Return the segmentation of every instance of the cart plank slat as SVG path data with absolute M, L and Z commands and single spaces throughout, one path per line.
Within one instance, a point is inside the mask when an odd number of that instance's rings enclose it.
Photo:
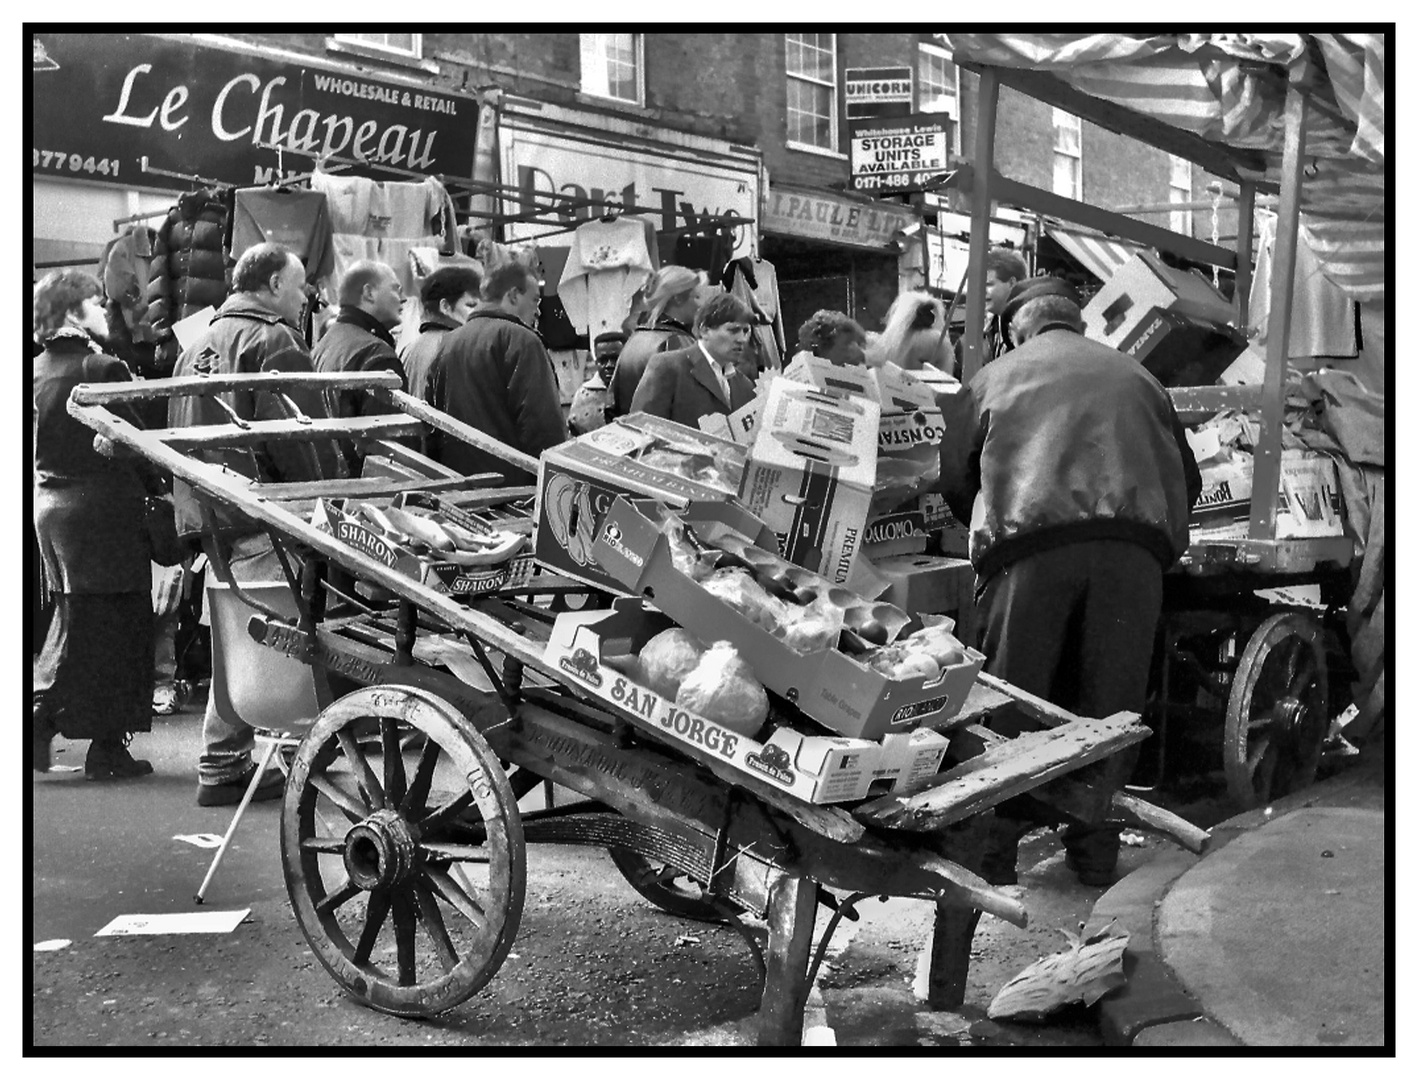
M 182 451 L 259 445 L 278 440 L 282 442 L 332 440 L 352 440 L 417 435 L 423 431 L 422 422 L 398 415 L 373 416 L 332 419 L 253 421 L 243 428 L 234 424 L 206 425 L 150 430 L 144 434 L 175 450 Z
M 968 817 L 998 803 L 1145 739 L 1150 733 L 1133 713 L 1120 713 L 1104 719 L 1081 719 L 1041 732 L 1028 732 L 992 747 L 928 781 L 926 789 L 896 793 L 856 808 L 854 815 L 859 820 L 880 826 L 933 830 Z
M 374 392 L 374 397 L 438 429 L 516 466 L 533 475 L 538 474 L 539 459 L 495 440 L 484 432 L 461 421 L 396 388 L 383 387 Z
M 443 494 L 467 488 L 486 488 L 499 482 L 500 476 L 494 473 L 479 473 L 466 476 L 439 478 L 420 477 L 410 478 L 383 477 L 353 478 L 295 482 L 253 484 L 250 489 L 255 496 L 284 501 L 323 498 L 338 498 L 347 497 L 374 498 L 390 496 L 403 492 L 422 491 Z
M 129 383 L 81 384 L 72 391 L 72 400 L 82 405 L 106 405 L 114 402 L 203 395 L 238 391 L 282 392 L 292 388 L 315 389 L 356 389 L 375 390 L 402 385 L 399 376 L 393 372 L 347 373 L 340 372 L 272 372 L 189 376 Z

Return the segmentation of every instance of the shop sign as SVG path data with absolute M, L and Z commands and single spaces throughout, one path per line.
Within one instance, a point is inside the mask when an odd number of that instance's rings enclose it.
M 900 119 L 854 120 L 850 125 L 852 186 L 854 190 L 897 192 L 919 190 L 930 180 L 948 169 L 948 133 L 945 123 L 924 113 Z
M 757 160 L 724 158 L 717 162 L 700 155 L 680 156 L 670 143 L 658 148 L 635 145 L 603 132 L 567 133 L 520 127 L 505 113 L 499 135 L 502 148 L 503 183 L 516 186 L 516 195 L 503 200 L 505 212 L 539 216 L 537 221 L 509 222 L 504 226 L 506 240 L 534 239 L 549 233 L 548 245 L 570 246 L 570 233 L 555 231 L 610 213 L 634 213 L 651 216 L 658 232 L 712 227 L 715 220 L 726 217 L 754 220 L 759 188 Z M 734 257 L 752 250 L 753 225 L 734 225 Z
M 927 280 L 931 287 L 953 292 L 959 291 L 969 264 L 970 246 L 968 240 L 958 238 L 935 229 L 926 228 Z
M 161 169 L 237 185 L 266 183 L 279 167 L 283 176 L 310 172 L 312 159 L 259 148 L 259 144 L 281 145 L 284 149 L 385 164 L 420 173 L 472 176 L 478 102 L 344 69 L 174 37 L 140 34 L 35 34 L 32 75 L 32 173 L 135 186 L 185 189 L 189 182 L 142 171 L 142 159 Z
M 773 186 L 769 189 L 760 223 L 763 232 L 802 237 L 867 248 L 883 248 L 891 245 L 899 232 L 920 220 L 911 208 L 901 204 L 859 201 L 819 192 L 809 192 Z
M 883 68 L 847 68 L 845 74 L 844 97 L 846 118 L 902 116 L 909 114 L 912 105 L 914 71 L 908 66 Z

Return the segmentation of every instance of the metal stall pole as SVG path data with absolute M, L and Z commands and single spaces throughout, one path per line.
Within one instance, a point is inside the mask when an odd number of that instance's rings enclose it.
M 1261 433 L 1255 452 L 1249 537 L 1253 540 L 1274 540 L 1280 476 L 1284 389 L 1292 315 L 1300 198 L 1303 181 L 1303 151 L 1309 111 L 1307 95 L 1302 85 L 1306 67 L 1291 68 L 1285 112 L 1286 126 L 1277 227 L 1271 282 L 1271 295 L 1265 371 L 1261 403 Z
M 1233 305 L 1237 329 L 1244 333 L 1249 320 L 1249 293 L 1251 289 L 1253 250 L 1254 213 L 1256 196 L 1256 187 L 1254 183 L 1242 181 L 1237 199 L 1238 220 Z
M 993 153 L 999 86 L 998 75 L 992 67 L 980 68 L 974 146 L 970 247 L 966 297 L 965 347 L 961 375 L 961 381 L 967 384 L 983 365 L 983 337 L 986 298 L 984 286 L 985 262 L 989 247 L 990 203 L 990 182 L 993 171 Z

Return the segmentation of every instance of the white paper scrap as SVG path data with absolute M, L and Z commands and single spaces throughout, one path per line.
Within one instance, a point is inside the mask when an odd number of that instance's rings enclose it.
M 134 914 L 118 916 L 93 936 L 118 936 L 196 933 L 230 933 L 250 914 L 251 908 L 225 911 L 177 912 L 151 914 Z
M 172 839 L 190 844 L 200 848 L 216 848 L 221 845 L 222 837 L 216 834 L 205 833 L 197 834 L 182 834 L 174 835 Z
M 33 947 L 35 952 L 57 951 L 67 947 L 73 943 L 70 939 L 52 939 L 37 943 Z
M 76 772 L 81 771 L 82 766 L 72 765 L 74 766 L 67 765 L 51 764 L 49 772 Z
M 216 309 L 209 305 L 172 325 L 172 329 L 182 350 L 189 348 L 206 329 L 216 313 Z

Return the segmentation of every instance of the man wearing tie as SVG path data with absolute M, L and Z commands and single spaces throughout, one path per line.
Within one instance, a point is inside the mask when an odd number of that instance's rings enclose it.
M 635 392 L 630 411 L 644 411 L 696 429 L 700 417 L 713 413 L 728 414 L 748 404 L 754 397 L 753 383 L 737 369 L 752 328 L 752 313 L 742 301 L 729 294 L 719 294 L 706 303 L 697 314 L 694 328 L 698 340 L 691 347 L 653 355 Z

